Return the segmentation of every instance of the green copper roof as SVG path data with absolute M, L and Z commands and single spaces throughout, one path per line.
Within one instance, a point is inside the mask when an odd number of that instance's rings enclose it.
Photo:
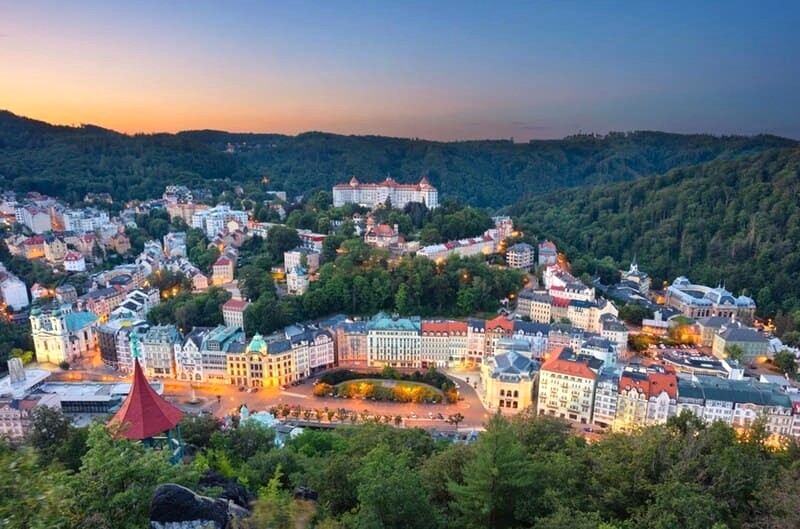
M 86 327 L 97 321 L 98 317 L 95 313 L 85 311 L 75 312 L 67 314 L 64 318 L 66 325 L 68 331 L 76 331 Z

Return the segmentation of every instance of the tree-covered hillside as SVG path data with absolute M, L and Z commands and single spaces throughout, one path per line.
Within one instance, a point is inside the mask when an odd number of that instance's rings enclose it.
M 772 150 L 743 159 L 709 163 L 630 183 L 569 190 L 523 200 L 510 209 L 536 235 L 552 238 L 573 258 L 610 256 L 625 266 L 636 253 L 641 267 L 653 276 L 655 285 L 680 275 L 714 286 L 721 281 L 736 293 L 745 290 L 757 300 L 761 314 L 773 315 L 779 310 L 786 312 L 800 310 L 800 148 Z
M 43 122 L 18 117 L 8 112 L 0 111 L 0 190 L 37 191 L 61 197 L 72 203 L 82 200 L 86 192 L 109 192 L 115 199 L 148 198 L 161 195 L 165 183 L 180 183 L 200 187 L 214 187 L 214 180 L 227 178 L 245 179 L 248 175 L 239 160 L 186 137 L 164 134 L 128 136 L 94 126 L 71 127 L 55 126 Z
M 377 181 L 389 176 L 404 182 L 417 182 L 424 174 L 440 191 L 440 197 L 453 198 L 470 205 L 496 207 L 513 203 L 523 193 L 539 193 L 565 187 L 631 180 L 642 176 L 660 174 L 672 169 L 717 159 L 733 158 L 773 147 L 795 145 L 793 141 L 770 136 L 744 137 L 716 137 L 705 135 L 682 135 L 653 132 L 622 133 L 599 137 L 589 135 L 520 144 L 504 141 L 440 142 L 371 136 L 346 136 L 313 132 L 296 136 L 258 135 L 234 135 L 209 131 L 180 133 L 221 150 L 229 143 L 239 144 L 239 155 L 251 169 L 269 177 L 273 184 L 292 193 L 302 193 L 310 188 L 328 188 L 355 175 L 363 181 Z
M 60 194 L 73 203 L 81 199 L 87 191 L 110 192 L 117 200 L 159 195 L 167 181 L 220 190 L 234 182 L 258 182 L 267 175 L 272 189 L 284 189 L 291 195 L 327 188 L 354 175 L 364 181 L 377 181 L 389 175 L 401 182 L 417 181 L 425 174 L 440 190 L 441 198 L 454 198 L 471 205 L 497 207 L 512 203 L 525 193 L 535 194 L 573 186 L 624 181 L 716 159 L 731 159 L 777 147 L 795 146 L 796 142 L 772 136 L 722 137 L 645 132 L 612 134 L 602 137 L 589 135 L 520 144 L 504 141 L 438 142 L 371 136 L 346 136 L 311 132 L 294 136 L 270 134 L 240 134 L 212 131 L 127 136 L 93 126 L 73 127 L 53 126 L 0 111 L 0 189 L 33 190 Z M 234 154 L 224 152 L 230 143 L 234 148 Z

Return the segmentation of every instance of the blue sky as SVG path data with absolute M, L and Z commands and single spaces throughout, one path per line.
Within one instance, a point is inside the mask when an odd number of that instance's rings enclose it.
M 213 128 L 244 131 L 297 133 L 308 130 L 450 139 L 495 138 L 552 138 L 583 131 L 654 129 L 671 131 L 751 134 L 765 132 L 800 138 L 800 31 L 800 2 L 632 2 L 299 2 L 15 2 L 0 0 L 0 108 L 57 123 L 89 122 L 128 132 Z

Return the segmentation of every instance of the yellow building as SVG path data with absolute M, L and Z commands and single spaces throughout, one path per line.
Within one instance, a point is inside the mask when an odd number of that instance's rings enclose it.
M 498 410 L 504 413 L 514 413 L 533 406 L 533 399 L 534 387 L 539 367 L 537 363 L 519 352 L 513 350 L 508 352 L 486 357 L 481 367 L 481 373 L 483 389 L 483 400 L 490 408 Z

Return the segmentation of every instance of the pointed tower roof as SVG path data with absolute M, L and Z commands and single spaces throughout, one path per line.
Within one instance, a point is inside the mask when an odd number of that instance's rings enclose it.
M 419 183 L 420 188 L 421 187 L 426 187 L 424 186 L 430 187 L 431 185 L 426 176 L 423 176 Z
M 355 176 L 354 176 L 350 178 L 349 185 L 353 186 L 357 186 L 359 183 Z
M 121 425 L 120 436 L 133 440 L 143 440 L 164 432 L 175 427 L 183 416 L 183 412 L 162 398 L 149 384 L 141 368 L 138 358 L 134 358 L 134 373 L 132 386 L 130 392 L 121 407 L 108 423 L 110 425 L 114 424 Z

